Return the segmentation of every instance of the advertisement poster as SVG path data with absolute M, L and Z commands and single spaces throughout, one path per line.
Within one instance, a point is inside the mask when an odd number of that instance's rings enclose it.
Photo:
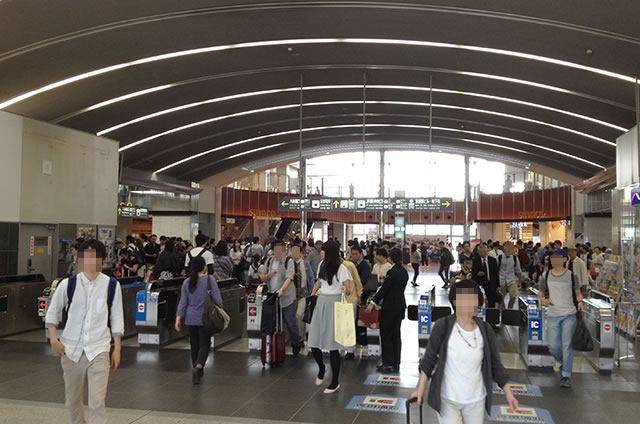
M 84 238 L 85 240 L 92 239 L 96 239 L 96 227 L 94 226 L 90 226 L 78 225 L 77 228 L 77 238 Z
M 510 383 L 509 385 L 515 397 L 543 397 L 542 391 L 539 386 L 526 384 Z M 495 382 L 493 384 L 493 394 L 504 395 L 504 392 L 499 388 Z
M 350 410 L 365 411 L 391 413 L 406 414 L 406 404 L 405 406 L 406 399 L 380 394 L 374 394 L 370 395 L 354 396 L 345 407 L 345 409 Z
M 368 385 L 381 386 L 392 387 L 415 388 L 419 382 L 419 378 L 414 376 L 401 376 L 396 374 L 394 375 L 370 374 L 365 380 L 362 384 Z
M 606 259 L 600 273 L 597 278 L 596 283 L 597 290 L 616 298 L 622 286 L 623 276 L 623 268 L 619 256 L 607 255 Z
M 556 424 L 551 414 L 547 409 L 535 408 L 522 405 L 516 410 L 512 411 L 508 405 L 494 405 L 491 409 L 491 415 L 487 418 L 489 422 L 522 423 Z
M 110 263 L 114 263 L 115 252 L 114 254 L 115 246 L 115 228 L 111 227 L 99 227 L 98 232 L 98 240 L 102 242 L 105 246 L 107 252 L 107 256 L 105 262 Z

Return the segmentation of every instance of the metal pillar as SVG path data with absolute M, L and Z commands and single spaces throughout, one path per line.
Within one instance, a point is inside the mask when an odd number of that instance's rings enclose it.
M 465 186 L 464 209 L 464 241 L 470 241 L 470 185 L 469 178 L 470 180 L 469 167 L 469 156 L 465 154 L 464 158 L 465 170 Z
M 303 77 L 300 73 L 300 97 L 299 120 L 299 170 L 298 174 L 299 180 L 299 192 L 301 198 L 307 198 L 306 181 L 306 160 L 302 155 L 303 129 Z M 306 211 L 301 209 L 300 216 L 300 236 L 302 240 L 306 240 L 307 231 L 306 230 Z
M 384 198 L 385 185 L 384 184 L 385 155 L 385 151 L 380 149 L 380 172 L 379 193 L 379 197 Z M 379 237 L 384 240 L 384 230 L 385 224 L 384 213 L 382 210 L 380 213 L 379 233 Z

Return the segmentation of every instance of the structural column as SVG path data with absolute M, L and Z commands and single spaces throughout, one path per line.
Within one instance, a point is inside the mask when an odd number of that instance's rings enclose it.
M 464 155 L 465 174 L 464 209 L 464 241 L 470 241 L 470 184 L 469 161 L 469 155 Z
M 307 158 L 301 158 L 299 165 L 299 190 L 301 198 L 307 198 L 306 181 L 306 170 Z M 301 209 L 300 216 L 300 231 L 301 239 L 306 240 L 306 236 L 307 232 L 306 227 L 306 211 Z
M 380 172 L 379 193 L 379 197 L 384 199 L 384 192 L 385 188 L 384 181 L 385 157 L 385 151 L 380 149 Z M 385 224 L 384 213 L 382 210 L 380 213 L 379 233 L 379 237 L 384 240 L 384 230 Z

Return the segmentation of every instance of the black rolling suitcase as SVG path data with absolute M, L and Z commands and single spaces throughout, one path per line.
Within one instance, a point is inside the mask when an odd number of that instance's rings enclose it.
M 411 424 L 410 413 L 410 408 L 411 404 L 416 402 L 417 398 L 413 397 L 415 398 L 408 399 L 406 402 L 406 414 L 407 424 Z M 420 405 L 419 408 L 420 424 L 423 424 L 423 420 L 422 405 Z

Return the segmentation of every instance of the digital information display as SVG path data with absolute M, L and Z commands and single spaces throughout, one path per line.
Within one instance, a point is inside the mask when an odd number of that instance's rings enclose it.
M 281 212 L 306 210 L 304 211 L 417 211 L 442 212 L 453 211 L 453 203 L 452 198 L 443 197 L 425 198 L 335 198 L 315 197 L 309 198 L 287 197 L 279 197 L 278 208 Z

